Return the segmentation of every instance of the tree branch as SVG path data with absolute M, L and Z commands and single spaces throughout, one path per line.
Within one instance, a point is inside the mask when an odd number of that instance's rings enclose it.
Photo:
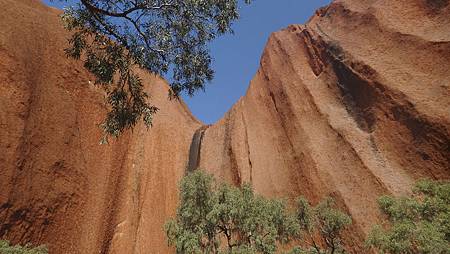
M 164 50 L 152 48 L 149 42 L 149 40 L 147 36 L 141 30 L 139 26 L 136 21 L 131 18 L 127 16 L 124 16 L 124 18 L 130 22 L 134 27 L 136 30 L 142 37 L 147 47 L 148 48 L 153 51 L 159 53 L 165 53 L 165 51 Z M 163 56 L 164 58 L 164 55 Z
M 157 6 L 148 6 L 147 2 L 140 3 L 142 4 L 137 4 L 133 7 L 122 12 L 112 12 L 99 8 L 91 3 L 90 0 L 81 0 L 81 2 L 86 8 L 92 12 L 93 12 L 113 17 L 125 17 L 129 14 L 135 11 L 140 10 L 157 10 L 169 7 L 174 7 L 174 5 L 169 3 L 163 3 Z

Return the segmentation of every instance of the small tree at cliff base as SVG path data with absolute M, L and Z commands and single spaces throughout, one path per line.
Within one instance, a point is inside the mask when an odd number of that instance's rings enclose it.
M 450 253 L 450 182 L 440 182 L 425 180 L 417 183 L 413 190 L 413 195 L 410 197 L 401 197 L 397 198 L 389 196 L 384 196 L 379 199 L 379 205 L 382 211 L 387 215 L 389 222 L 387 225 L 379 225 L 374 228 L 367 241 L 367 244 L 375 249 L 380 253 L 400 254 L 415 253 L 446 254 Z
M 264 198 L 255 194 L 250 185 L 246 184 L 239 188 L 222 183 L 218 185 L 213 178 L 198 170 L 184 177 L 180 186 L 180 203 L 178 207 L 176 219 L 168 221 L 165 228 L 170 246 L 174 246 L 177 253 L 276 253 L 278 247 L 293 240 L 297 240 L 307 248 L 297 247 L 291 253 L 337 253 L 342 250 L 340 233 L 351 221 L 347 215 L 333 208 L 333 203 L 331 199 L 327 199 L 315 207 L 311 207 L 303 197 L 299 200 L 297 212 L 290 212 L 283 201 Z M 316 236 L 323 236 L 324 242 L 314 242 Z M 308 238 L 311 242 L 305 240 L 304 236 Z
M 308 201 L 304 198 L 299 198 L 297 204 L 297 210 L 296 214 L 303 238 L 301 239 L 303 243 L 303 247 L 296 247 L 289 253 L 294 254 L 334 254 L 345 253 L 345 250 L 342 244 L 342 233 L 352 222 L 350 217 L 335 207 L 333 199 L 327 198 L 314 207 L 311 207 Z
M 276 249 L 276 244 L 288 241 L 290 236 L 296 234 L 295 218 L 287 213 L 283 202 L 274 200 L 268 200 L 255 195 L 249 185 L 244 185 L 241 189 L 224 184 L 215 185 L 213 178 L 199 171 L 195 171 L 183 179 L 180 188 L 180 202 L 176 220 L 169 221 L 166 225 L 166 231 L 170 244 L 175 246 L 177 253 L 273 253 Z
M 110 110 L 102 126 L 107 135 L 117 136 L 126 129 L 132 127 L 142 119 L 147 126 L 151 126 L 153 114 L 158 110 L 148 101 L 150 100 L 135 66 L 163 76 L 171 74 L 168 78 L 171 82 L 170 96 L 176 97 L 183 91 L 192 96 L 196 90 L 204 88 L 205 83 L 212 79 L 211 58 L 207 44 L 218 36 L 231 32 L 231 24 L 239 18 L 238 7 L 240 0 L 117 0 L 113 1 L 97 0 L 79 0 L 77 5 L 66 9 L 62 17 L 66 28 L 71 31 L 70 46 L 66 51 L 67 55 L 76 59 L 83 57 L 85 67 L 96 76 L 95 83 L 101 86 L 106 92 Z M 249 4 L 251 0 L 242 0 L 243 3 Z

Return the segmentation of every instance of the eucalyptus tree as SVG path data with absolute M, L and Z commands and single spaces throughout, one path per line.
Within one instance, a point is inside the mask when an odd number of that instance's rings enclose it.
M 345 252 L 342 240 L 342 233 L 351 223 L 351 218 L 346 214 L 338 209 L 331 198 L 325 199 L 315 206 L 311 206 L 305 198 L 299 198 L 295 211 L 291 211 L 284 201 L 275 199 L 268 199 L 256 194 L 248 183 L 238 187 L 216 182 L 215 178 L 199 170 L 190 173 L 182 179 L 179 191 L 180 199 L 175 218 L 168 221 L 165 228 L 169 245 L 174 247 L 176 253 L 185 254 L 195 253 L 216 254 L 224 253 L 233 254 L 268 254 L 281 253 L 282 249 L 288 249 L 288 244 L 297 245 L 288 254 L 341 254 Z
M 141 120 L 150 128 L 153 116 L 159 110 L 151 103 L 150 98 L 137 70 L 140 68 L 162 76 L 168 79 L 170 83 L 169 98 L 177 98 L 183 92 L 191 96 L 199 89 L 204 89 L 206 83 L 212 80 L 214 72 L 211 67 L 212 58 L 207 44 L 220 35 L 233 32 L 231 26 L 239 17 L 239 4 L 250 4 L 251 0 L 224 0 L 74 0 L 74 6 L 66 8 L 62 18 L 67 29 L 71 31 L 70 46 L 65 50 L 68 56 L 77 59 L 82 59 L 86 68 L 96 76 L 95 83 L 105 90 L 109 111 L 102 125 L 106 134 L 117 137 L 125 130 L 134 126 Z
M 378 253 L 395 254 L 418 253 L 446 254 L 450 253 L 450 181 L 439 181 L 421 180 L 414 186 L 412 196 L 401 197 L 383 196 L 378 200 L 380 208 L 389 220 L 389 223 L 375 226 L 367 241 L 368 246 L 373 247 Z
M 293 247 L 295 248 L 288 254 L 342 254 L 347 253 L 343 243 L 343 234 L 346 229 L 348 229 L 352 222 L 351 218 L 349 215 L 337 208 L 333 199 L 329 197 L 323 200 L 315 206 L 311 206 L 308 200 L 301 196 L 297 201 L 296 217 L 300 228 L 300 237 L 298 239 L 302 246 Z
M 212 176 L 205 174 L 200 170 L 196 170 L 182 179 L 180 186 L 180 201 L 177 211 L 177 217 L 166 222 L 166 234 L 168 238 L 168 243 L 175 248 L 176 253 L 184 254 L 203 253 L 207 254 L 232 253 L 251 254 L 262 253 L 269 254 L 276 253 L 278 245 L 288 242 L 297 234 L 299 227 L 294 216 L 287 211 L 285 203 L 279 200 L 273 200 L 264 198 L 255 194 L 250 185 L 246 184 L 239 188 L 223 183 L 217 183 Z

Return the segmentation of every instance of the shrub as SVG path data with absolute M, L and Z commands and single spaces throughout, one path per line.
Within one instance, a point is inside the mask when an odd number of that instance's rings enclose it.
M 29 245 L 21 246 L 19 245 L 11 246 L 9 242 L 4 240 L 0 240 L 0 254 L 47 254 L 48 252 L 47 248 L 44 246 L 32 247 Z
M 180 187 L 180 203 L 178 207 L 176 218 L 167 222 L 165 228 L 168 239 L 170 245 L 175 247 L 177 253 L 276 253 L 277 247 L 295 239 L 302 241 L 302 236 L 306 234 L 309 238 L 301 246 L 308 246 L 305 251 L 300 247 L 293 248 L 292 253 L 339 253 L 343 250 L 341 244 L 340 233 L 351 221 L 349 217 L 335 208 L 332 199 L 327 199 L 315 207 L 311 207 L 304 197 L 299 200 L 296 213 L 290 213 L 283 201 L 265 198 L 255 194 L 250 185 L 246 184 L 239 188 L 225 184 L 217 184 L 211 176 L 197 170 L 186 176 L 182 181 Z M 315 234 L 323 239 L 322 245 L 315 241 Z
M 293 254 L 303 254 L 312 253 L 310 254 L 345 253 L 342 243 L 342 231 L 348 227 L 352 222 L 349 216 L 336 208 L 335 207 L 333 199 L 327 198 L 314 207 L 311 207 L 309 203 L 305 198 L 302 197 L 298 199 L 297 206 L 297 218 L 303 238 L 300 238 L 306 247 L 307 248 L 296 247 L 290 252 Z M 318 241 L 322 243 L 321 245 Z
M 450 183 L 424 180 L 418 182 L 413 190 L 413 195 L 410 197 L 401 197 L 397 198 L 389 196 L 384 196 L 379 199 L 379 205 L 381 209 L 387 216 L 389 220 L 389 225 L 379 225 L 375 226 L 367 241 L 368 246 L 372 247 L 382 253 L 390 253 L 394 254 L 407 253 L 427 253 L 446 254 L 450 253 Z
M 255 194 L 249 184 L 239 188 L 224 184 L 216 185 L 214 179 L 198 169 L 184 178 L 181 183 L 180 190 L 180 204 L 178 208 L 176 219 L 169 221 L 166 225 L 166 232 L 170 244 L 175 246 L 177 253 L 220 253 L 225 251 L 229 253 L 275 253 L 278 244 L 288 241 L 290 236 L 296 234 L 295 218 L 287 213 L 285 205 L 282 201 L 265 199 Z

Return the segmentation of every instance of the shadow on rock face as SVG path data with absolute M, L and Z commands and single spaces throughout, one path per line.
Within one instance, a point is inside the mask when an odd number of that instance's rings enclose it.
M 436 11 L 441 9 L 449 5 L 449 0 L 426 0 L 428 6 L 434 10 Z

